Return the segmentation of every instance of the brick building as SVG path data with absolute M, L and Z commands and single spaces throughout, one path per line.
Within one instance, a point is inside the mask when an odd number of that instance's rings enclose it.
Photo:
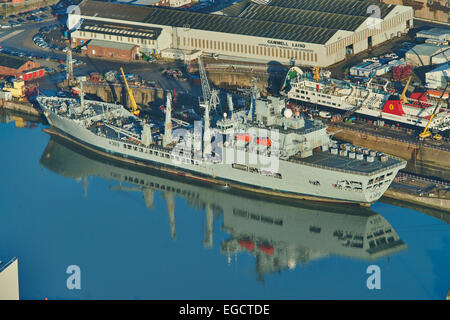
M 12 76 L 18 79 L 22 79 L 26 81 L 34 79 L 41 77 L 45 75 L 45 69 L 37 63 L 27 59 L 8 55 L 0 54 L 0 76 Z
M 107 58 L 116 60 L 129 61 L 138 60 L 140 56 L 139 53 L 139 46 L 131 44 L 117 43 L 108 41 L 98 40 L 93 40 L 89 42 L 86 50 L 83 50 L 87 55 L 97 57 Z

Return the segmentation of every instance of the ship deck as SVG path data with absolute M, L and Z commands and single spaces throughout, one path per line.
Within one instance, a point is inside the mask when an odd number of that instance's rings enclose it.
M 313 151 L 313 155 L 306 158 L 301 158 L 296 156 L 291 160 L 320 167 L 334 168 L 337 171 L 343 171 L 353 173 L 361 173 L 367 175 L 371 175 L 388 170 L 390 168 L 394 169 L 404 163 L 404 160 L 389 156 L 388 157 L 387 161 L 383 162 L 375 156 L 373 162 L 369 162 L 365 159 L 362 160 L 352 159 L 347 156 L 343 156 L 331 154 L 329 151 Z

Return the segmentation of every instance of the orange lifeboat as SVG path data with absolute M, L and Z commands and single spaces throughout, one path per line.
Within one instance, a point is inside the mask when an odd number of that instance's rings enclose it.
M 269 147 L 271 146 L 271 140 L 268 138 L 257 138 L 256 141 L 257 144 L 260 145 L 266 146 Z
M 250 134 L 237 134 L 236 137 L 237 140 L 239 140 L 243 141 L 248 142 L 252 141 L 252 138 Z

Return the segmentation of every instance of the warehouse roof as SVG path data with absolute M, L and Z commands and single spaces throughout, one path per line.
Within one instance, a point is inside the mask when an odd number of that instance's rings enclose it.
M 94 46 L 99 47 L 115 49 L 124 50 L 132 50 L 137 45 L 131 44 L 120 43 L 112 41 L 107 41 L 94 39 L 89 42 L 88 47 Z
M 161 33 L 162 29 L 160 28 L 139 26 L 126 24 L 113 23 L 101 21 L 91 20 L 84 20 L 78 31 L 93 32 L 101 34 L 121 36 L 156 40 Z
M 220 10 L 222 13 L 228 16 L 232 16 L 236 17 L 240 15 L 244 10 L 246 8 L 251 4 L 251 1 L 249 0 L 242 0 L 244 1 L 234 3 L 230 6 Z
M 285 23 L 324 28 L 331 29 L 338 29 L 350 31 L 355 31 L 359 26 L 365 22 L 367 18 L 358 16 L 344 14 L 314 11 L 273 6 L 269 6 L 254 4 L 249 4 L 238 17 L 259 20 L 271 21 Z
M 100 1 L 94 1 L 86 0 L 79 4 L 81 15 L 84 16 L 90 16 L 123 20 L 127 21 L 144 22 L 149 14 L 149 9 L 151 8 L 140 6 L 136 6 L 124 4 L 119 4 Z
M 18 69 L 29 61 L 29 60 L 24 58 L 18 57 L 2 54 L 0 54 L 0 66 L 6 67 L 14 69 Z
M 416 37 L 430 38 L 430 37 L 446 39 L 446 40 L 450 40 L 450 28 L 430 28 L 432 29 L 424 30 L 417 32 Z
M 434 44 L 427 43 L 423 43 L 415 46 L 408 51 L 407 50 L 407 54 L 412 54 L 424 56 L 432 56 L 437 53 L 441 52 L 450 47 L 446 46 L 438 46 Z
M 120 4 L 102 2 L 96 1 L 86 0 L 80 5 L 81 15 L 86 16 L 125 20 L 153 24 L 188 28 L 202 30 L 245 35 L 261 37 L 322 44 L 326 43 L 338 30 L 319 27 L 304 26 L 292 24 L 269 21 L 263 21 L 248 19 L 185 11 L 174 9 L 155 7 L 138 7 Z
M 368 10 L 370 5 L 376 5 L 380 10 L 380 19 L 384 19 L 395 6 L 372 0 L 299 0 L 295 1 L 291 0 L 272 0 L 269 4 L 269 6 L 274 6 L 307 10 L 313 11 L 333 13 L 344 14 L 363 17 L 369 17 L 373 14 L 372 10 Z

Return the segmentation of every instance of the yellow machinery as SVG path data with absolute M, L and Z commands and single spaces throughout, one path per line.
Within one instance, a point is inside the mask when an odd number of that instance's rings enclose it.
M 121 72 L 122 74 L 123 80 L 126 86 L 127 91 L 132 105 L 132 112 L 134 115 L 139 116 L 140 112 L 140 111 L 136 103 L 132 92 L 131 89 L 130 89 L 127 81 L 122 67 L 120 67 Z
M 319 67 L 314 67 L 313 70 L 313 75 L 314 73 L 313 79 L 316 81 L 320 81 L 320 75 L 319 71 L 320 71 Z
M 423 132 L 419 134 L 419 138 L 422 140 L 428 138 L 433 135 L 429 129 L 431 122 L 434 117 L 439 110 L 439 105 L 442 98 L 448 87 L 449 83 L 448 81 L 445 88 L 442 92 L 434 110 L 431 116 L 430 117 L 428 122 Z M 438 134 L 434 134 L 433 139 L 438 141 L 442 139 L 442 136 Z
M 408 101 L 406 97 L 406 92 L 412 78 L 412 76 L 410 76 L 407 82 L 401 95 L 401 101 L 404 103 L 408 103 Z
M 11 92 L 12 96 L 20 101 L 25 97 L 25 84 L 23 80 L 13 80 L 11 85 L 9 85 L 5 86 L 3 90 Z

